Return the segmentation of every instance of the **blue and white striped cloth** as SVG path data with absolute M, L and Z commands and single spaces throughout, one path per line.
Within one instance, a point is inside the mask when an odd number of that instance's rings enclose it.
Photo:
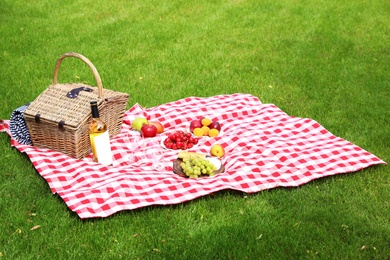
M 10 120 L 10 130 L 12 137 L 20 143 L 23 144 L 28 145 L 32 145 L 32 141 L 29 133 L 27 125 L 24 118 L 23 114 L 25 110 L 29 105 L 30 103 L 27 104 L 22 106 L 14 110 L 11 115 Z

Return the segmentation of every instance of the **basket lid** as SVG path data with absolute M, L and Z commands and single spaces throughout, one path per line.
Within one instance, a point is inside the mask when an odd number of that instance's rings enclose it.
M 71 84 L 61 84 L 51 85 L 34 100 L 24 112 L 25 116 L 33 117 L 38 121 L 52 122 L 56 124 L 60 124 L 65 125 L 71 128 L 78 128 L 91 114 L 90 101 L 97 100 L 99 106 L 104 100 L 100 98 L 99 99 L 98 88 L 86 85 L 84 84 L 75 83 Z M 113 97 L 114 95 L 113 91 L 103 90 L 104 94 L 106 98 Z M 88 91 L 81 91 L 77 93 L 75 90 L 81 89 L 84 88 Z M 77 97 L 71 97 L 76 93 Z

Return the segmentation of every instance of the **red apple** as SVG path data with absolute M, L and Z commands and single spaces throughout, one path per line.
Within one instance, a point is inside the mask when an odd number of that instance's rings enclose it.
M 149 124 L 154 125 L 157 129 L 157 133 L 159 134 L 164 132 L 164 127 L 160 122 L 156 121 L 149 121 Z
M 213 121 L 209 126 L 210 129 L 217 129 L 220 133 L 221 129 L 221 126 L 219 122 L 217 121 Z
M 157 133 L 157 129 L 156 126 L 155 126 L 151 124 L 144 124 L 141 129 L 141 130 L 143 137 L 147 138 L 148 137 L 155 137 Z
M 192 122 L 191 120 L 190 126 L 190 130 L 192 133 L 194 129 L 197 128 L 201 128 L 202 126 L 201 121 L 199 120 L 193 120 Z

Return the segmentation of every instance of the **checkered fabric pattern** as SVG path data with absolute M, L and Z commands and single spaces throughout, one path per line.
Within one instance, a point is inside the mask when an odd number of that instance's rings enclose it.
M 164 205 L 180 203 L 222 190 L 229 189 L 252 193 L 277 187 L 295 187 L 316 179 L 332 175 L 357 171 L 375 164 L 386 164 L 381 159 L 353 144 L 332 134 L 314 120 L 289 116 L 273 104 L 262 104 L 259 99 L 248 94 L 217 95 L 209 98 L 189 97 L 173 102 L 146 109 L 136 104 L 126 112 L 121 133 L 111 140 L 114 157 L 114 165 L 107 167 L 93 162 L 90 156 L 80 161 L 58 152 L 21 144 L 11 138 L 11 145 L 28 155 L 36 170 L 48 183 L 52 192 L 58 194 L 64 201 L 70 210 L 76 212 L 81 219 L 109 216 L 119 211 L 128 210 L 154 205 Z M 223 145 L 226 153 L 223 159 L 226 171 L 211 177 L 192 179 L 177 176 L 172 170 L 173 161 L 177 158 L 178 151 L 166 150 L 162 147 L 163 155 L 160 161 L 165 168 L 160 172 L 151 167 L 152 162 L 135 151 L 137 162 L 130 161 L 128 156 L 129 150 L 126 142 L 129 133 L 135 137 L 140 134 L 131 130 L 131 120 L 142 115 L 152 121 L 157 120 L 163 124 L 166 131 L 151 140 L 161 141 L 169 132 L 188 129 L 190 120 L 205 116 L 222 123 L 222 133 L 216 138 L 203 137 L 198 146 L 190 151 L 208 153 L 212 144 L 217 143 Z M 1 121 L 0 130 L 9 133 L 9 121 Z

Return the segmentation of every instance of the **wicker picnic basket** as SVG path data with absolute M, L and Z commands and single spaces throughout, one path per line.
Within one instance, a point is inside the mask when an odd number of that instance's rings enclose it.
M 100 117 L 105 121 L 108 126 L 110 137 L 113 137 L 120 132 L 123 118 L 128 100 L 130 94 L 103 89 L 102 82 L 100 77 L 95 67 L 87 58 L 80 54 L 72 52 L 69 52 L 62 55 L 56 63 L 54 71 L 54 76 L 52 84 L 35 99 L 24 112 L 24 116 L 34 146 L 52 149 L 76 158 L 81 159 L 91 153 L 89 134 L 89 125 L 92 119 L 90 105 L 90 101 L 97 99 Z M 85 84 L 78 83 L 60 84 L 57 83 L 58 72 L 62 61 L 67 57 L 74 57 L 79 59 L 86 63 L 92 71 L 98 87 L 89 86 Z

